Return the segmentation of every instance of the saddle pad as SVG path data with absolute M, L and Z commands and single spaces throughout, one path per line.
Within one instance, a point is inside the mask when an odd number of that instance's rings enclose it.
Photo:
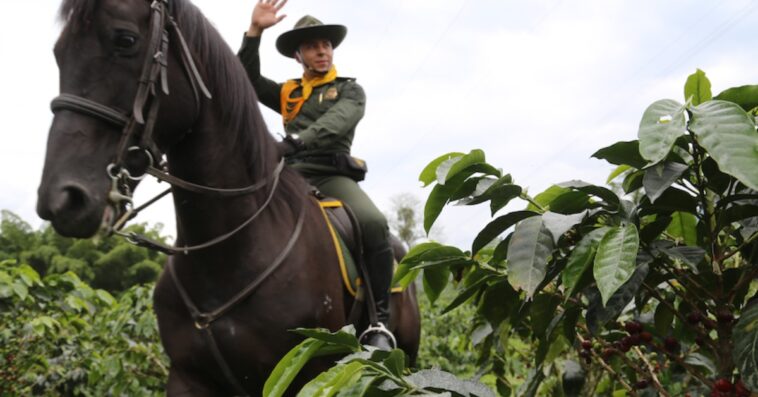
M 319 199 L 319 204 L 333 242 L 337 256 L 344 286 L 349 294 L 355 297 L 362 282 L 358 268 L 354 259 L 356 243 L 353 237 L 352 228 L 359 226 L 352 223 L 342 201 L 331 198 Z M 402 292 L 402 288 L 393 288 L 391 293 L 398 293 Z
M 352 296 L 356 296 L 357 289 L 360 284 L 360 279 L 356 265 L 352 255 L 341 235 L 336 231 L 330 216 L 327 214 L 327 210 L 331 213 L 344 210 L 342 202 L 334 199 L 319 200 L 320 208 L 324 217 L 336 251 L 343 282 L 346 289 Z

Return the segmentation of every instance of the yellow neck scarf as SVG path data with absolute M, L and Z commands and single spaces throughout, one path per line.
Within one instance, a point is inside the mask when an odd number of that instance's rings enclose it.
M 298 114 L 304 102 L 308 100 L 314 88 L 327 84 L 333 81 L 337 78 L 337 72 L 335 66 L 333 65 L 325 75 L 316 77 L 311 79 L 307 78 L 305 73 L 300 82 L 293 80 L 289 80 L 283 84 L 280 95 L 280 107 L 283 120 L 285 125 L 292 121 Z M 300 97 L 292 98 L 290 96 L 295 89 L 302 87 L 302 94 Z

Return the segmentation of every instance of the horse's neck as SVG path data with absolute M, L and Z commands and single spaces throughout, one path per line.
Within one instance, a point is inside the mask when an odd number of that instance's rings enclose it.
M 254 172 L 247 157 L 253 151 L 242 147 L 237 141 L 238 131 L 233 131 L 208 110 L 199 123 L 183 141 L 168 153 L 170 172 L 174 175 L 196 184 L 220 188 L 239 188 L 255 184 Z M 204 243 L 224 234 L 237 227 L 247 215 L 253 213 L 263 202 L 267 188 L 253 194 L 236 197 L 221 198 L 175 189 L 174 197 L 177 220 L 177 233 L 180 244 L 193 245 Z M 229 249 L 229 244 L 239 241 L 241 236 L 234 236 L 218 246 Z M 268 144 L 265 142 L 256 142 L 255 144 Z

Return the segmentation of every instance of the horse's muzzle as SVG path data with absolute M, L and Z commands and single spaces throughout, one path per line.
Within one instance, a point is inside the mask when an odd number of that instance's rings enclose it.
M 37 213 L 42 219 L 50 221 L 55 230 L 60 234 L 69 237 L 85 238 L 93 236 L 98 230 L 103 214 L 103 207 L 96 204 L 85 187 L 74 183 L 64 183 L 55 188 L 47 189 L 43 184 L 38 191 Z

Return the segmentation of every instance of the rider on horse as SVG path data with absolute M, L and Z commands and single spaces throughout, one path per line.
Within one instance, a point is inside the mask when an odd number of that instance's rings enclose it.
M 392 276 L 393 258 L 386 219 L 357 183 L 365 175 L 365 163 L 349 155 L 356 127 L 365 111 L 365 93 L 353 78 L 337 77 L 337 71 L 332 63 L 333 51 L 344 39 L 347 29 L 341 25 L 324 25 L 314 17 L 305 16 L 296 23 L 294 29 L 280 35 L 275 44 L 282 55 L 295 59 L 303 68 L 303 77 L 280 84 L 264 77 L 260 73 L 259 47 L 263 31 L 281 21 L 286 15 L 276 15 L 287 0 L 260 0 L 254 8 L 251 24 L 238 55 L 244 66 L 261 103 L 282 115 L 286 136 L 278 145 L 287 163 L 296 169 L 324 195 L 337 198 L 347 203 L 354 212 L 362 230 L 364 254 L 381 331 L 367 334 L 365 343 L 384 349 L 391 348 L 391 335 L 387 329 L 389 322 L 390 285 Z

